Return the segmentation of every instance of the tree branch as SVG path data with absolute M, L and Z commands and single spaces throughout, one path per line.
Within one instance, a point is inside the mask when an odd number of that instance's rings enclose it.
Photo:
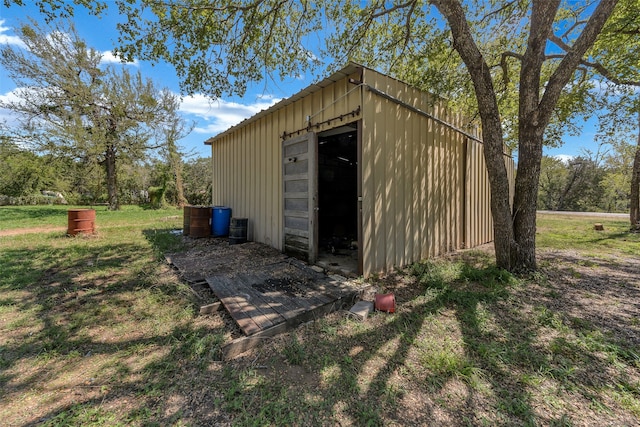
M 371 16 L 372 19 L 375 19 L 385 15 L 387 15 L 397 10 L 402 9 L 409 7 L 411 7 L 411 9 L 414 9 L 416 4 L 415 0 L 412 0 L 405 3 L 399 4 L 387 9 L 383 7 L 383 8 L 380 12 L 374 13 Z
M 580 64 L 594 69 L 608 80 L 617 85 L 626 85 L 640 87 L 640 81 L 630 80 L 624 80 L 617 77 L 608 69 L 600 63 L 588 61 L 582 58 L 579 62 Z M 572 48 L 557 36 L 555 34 L 551 34 L 549 39 L 559 47 L 566 52 L 567 52 Z M 563 58 L 567 55 L 549 55 L 548 58 L 560 57 Z
M 578 65 L 580 65 L 587 50 L 591 47 L 602 30 L 617 3 L 617 0 L 602 0 L 598 5 L 574 44 L 569 50 L 549 79 L 547 86 L 540 102 L 540 120 L 546 123 L 550 118 L 555 105 L 556 105 L 563 89 L 570 79 Z M 548 37 L 553 36 L 552 32 Z
M 532 120 L 519 120 L 519 131 L 522 135 L 525 131 L 524 126 L 530 125 L 537 126 L 541 122 L 538 116 L 539 112 L 540 89 L 541 85 L 541 70 L 545 57 L 546 44 L 549 36 L 552 32 L 552 26 L 561 0 L 541 0 L 534 1 L 532 6 L 530 27 L 526 50 L 521 61 L 519 99 L 519 118 L 532 117 Z
M 561 38 L 565 38 L 566 37 L 577 27 L 581 25 L 583 25 L 587 23 L 587 21 L 583 20 L 578 20 L 568 29 L 562 34 Z
M 415 10 L 416 2 L 415 0 L 409 3 L 411 3 L 409 10 L 406 14 L 405 19 L 404 32 L 403 43 L 401 51 L 391 65 L 391 68 L 395 67 L 396 62 L 403 57 L 412 38 L 412 33 L 411 20 Z
M 482 22 L 495 15 L 497 15 L 509 8 L 517 1 L 513 0 L 508 2 L 500 8 L 490 12 L 483 16 L 480 20 L 480 22 Z
M 601 75 L 611 82 L 617 85 L 626 85 L 640 87 L 640 81 L 628 80 L 621 79 L 617 77 L 609 70 L 601 64 L 596 62 L 591 62 L 584 60 L 580 61 L 580 63 L 585 66 L 592 68 L 599 72 Z
M 523 55 L 515 52 L 508 51 L 502 53 L 501 56 L 500 66 L 502 70 L 503 74 L 503 80 L 506 87 L 510 81 L 508 73 L 508 65 L 507 61 L 506 61 L 508 57 L 512 57 L 520 60 L 521 62 L 523 59 Z

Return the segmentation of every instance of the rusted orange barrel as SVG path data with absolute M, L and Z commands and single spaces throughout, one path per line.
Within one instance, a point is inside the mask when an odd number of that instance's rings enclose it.
M 183 235 L 188 236 L 190 233 L 190 215 L 192 206 L 185 205 L 183 209 Z
M 88 234 L 93 234 L 95 231 L 95 225 L 96 213 L 95 209 L 72 209 L 68 211 L 68 228 L 67 235 Z
M 194 238 L 210 236 L 211 232 L 210 225 L 211 211 L 211 207 L 206 207 L 192 206 L 190 210 L 190 218 L 189 235 Z

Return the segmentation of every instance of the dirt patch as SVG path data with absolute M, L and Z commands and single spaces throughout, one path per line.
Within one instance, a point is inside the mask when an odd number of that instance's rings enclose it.
M 588 255 L 585 251 L 538 251 L 541 272 L 521 285 L 505 286 L 506 291 L 497 295 L 481 280 L 460 281 L 428 289 L 407 269 L 370 279 L 377 292 L 394 292 L 397 303 L 396 314 L 373 312 L 365 323 L 353 320 L 343 310 L 309 322 L 288 333 L 264 340 L 264 344 L 231 361 L 220 361 L 220 345 L 242 334 L 224 310 L 200 316 L 192 305 L 205 305 L 216 300 L 206 283 L 192 282 L 187 290 L 168 266 L 142 268 L 132 256 L 101 273 L 87 261 L 97 259 L 90 253 L 73 266 L 48 264 L 31 284 L 7 286 L 0 303 L 0 331 L 3 339 L 0 385 L 6 394 L 0 397 L 0 415 L 10 425 L 55 424 L 268 425 L 638 425 L 637 401 L 640 391 L 640 259 L 629 256 Z M 251 269 L 255 262 L 248 245 L 232 249 L 224 238 L 183 239 L 186 257 L 192 259 L 202 276 L 232 268 Z M 447 258 L 481 270 L 492 263 L 491 244 L 479 250 L 460 252 Z M 296 293 L 296 284 L 284 278 L 266 284 Z M 225 263 L 215 265 L 209 257 L 212 253 L 231 255 Z
M 67 227 L 31 227 L 29 228 L 22 228 L 16 229 L 0 230 L 0 237 L 7 236 L 13 236 L 27 234 L 46 233 L 59 232 L 63 232 L 67 231 Z
M 274 248 L 259 243 L 253 242 L 237 245 L 230 245 L 226 238 L 211 238 L 193 239 L 185 236 L 184 241 L 185 249 L 178 253 L 172 253 L 165 256 L 168 262 L 177 268 L 182 278 L 189 283 L 204 282 L 207 277 L 220 273 L 227 273 L 235 271 L 249 271 L 254 268 L 277 263 L 283 261 L 287 257 Z
M 589 328 L 601 330 L 640 349 L 640 259 L 628 257 L 602 259 L 591 257 L 572 251 L 539 251 L 538 259 L 549 280 L 548 286 L 528 289 L 527 292 L 553 310 L 564 313 L 567 318 L 574 321 L 586 322 Z

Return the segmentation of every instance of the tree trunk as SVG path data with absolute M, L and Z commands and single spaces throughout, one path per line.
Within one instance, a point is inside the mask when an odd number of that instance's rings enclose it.
M 513 266 L 512 261 L 516 252 L 510 203 L 509 184 L 504 158 L 504 148 L 502 126 L 490 68 L 475 43 L 462 6 L 457 0 L 432 0 L 432 2 L 446 18 L 452 31 L 454 49 L 458 51 L 469 72 L 474 88 L 478 103 L 480 116 L 483 129 L 484 155 L 489 177 L 491 196 L 491 208 L 494 227 L 494 244 L 497 266 L 504 269 L 511 271 Z
M 638 141 L 634 158 L 632 173 L 630 196 L 630 215 L 631 231 L 640 231 L 640 108 L 638 114 Z
M 513 212 L 514 235 L 517 251 L 513 260 L 512 270 L 520 272 L 531 271 L 537 269 L 536 256 L 536 224 L 537 198 L 542 152 L 542 136 L 539 130 L 534 127 L 521 126 L 519 149 L 518 173 L 516 179 Z
M 184 183 L 182 177 L 182 166 L 176 169 L 176 186 L 177 196 L 178 206 L 182 207 L 188 204 L 188 202 L 184 194 Z
M 618 0 L 601 0 L 586 23 L 582 31 L 550 77 L 546 79 L 543 92 L 541 75 L 548 39 L 553 33 L 553 24 L 561 0 L 540 0 L 531 2 L 530 26 L 526 52 L 522 55 L 519 85 L 519 113 L 518 169 L 512 217 L 509 201 L 509 189 L 505 165 L 502 154 L 503 147 L 502 126 L 491 70 L 476 43 L 460 0 L 431 0 L 446 19 L 451 29 L 454 49 L 459 53 L 472 79 L 482 123 L 485 146 L 485 158 L 490 181 L 492 212 L 494 222 L 496 259 L 498 267 L 513 271 L 527 271 L 536 269 L 535 248 L 537 193 L 539 182 L 543 135 L 564 88 L 570 81 L 578 65 L 601 31 Z
M 182 174 L 182 160 L 175 147 L 169 154 L 172 169 L 173 169 L 175 181 L 177 202 L 180 207 L 187 205 L 188 203 L 184 194 L 184 184 Z
M 116 148 L 110 144 L 107 147 L 105 154 L 105 166 L 107 178 L 108 204 L 110 210 L 119 210 L 120 207 L 118 198 L 117 189 L 116 157 Z

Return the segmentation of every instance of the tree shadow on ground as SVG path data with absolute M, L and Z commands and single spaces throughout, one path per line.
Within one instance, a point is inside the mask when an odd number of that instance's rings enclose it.
M 16 223 L 20 220 L 29 219 L 35 219 L 57 217 L 63 218 L 67 216 L 67 211 L 64 207 L 58 206 L 59 207 L 38 206 L 37 209 L 27 209 L 23 206 L 9 207 L 5 205 L 2 209 L 2 216 L 8 220 L 15 219 Z
M 292 405 L 303 408 L 300 425 L 312 425 L 340 422 L 357 425 L 385 425 L 391 423 L 406 425 L 460 424 L 523 425 L 567 425 L 573 423 L 635 423 L 633 414 L 620 408 L 606 392 L 626 383 L 632 395 L 637 392 L 628 376 L 637 378 L 640 365 L 625 351 L 616 337 L 599 334 L 597 345 L 584 339 L 585 330 L 577 328 L 561 311 L 545 304 L 544 291 L 532 296 L 528 288 L 536 281 L 531 279 L 518 280 L 472 255 L 454 271 L 442 271 L 437 263 L 429 262 L 413 266 L 414 281 L 407 283 L 407 273 L 389 276 L 379 282 L 385 290 L 396 293 L 399 309 L 394 315 L 374 314 L 368 324 L 346 321 L 346 325 L 321 321 L 290 335 L 280 348 L 281 356 L 273 356 L 273 370 L 262 387 L 265 399 L 255 398 L 254 408 L 269 406 L 271 411 L 247 411 L 241 397 L 250 388 L 255 391 L 256 385 L 240 387 L 240 391 L 224 398 L 228 410 L 241 407 L 244 412 L 235 411 L 239 425 L 274 422 L 276 409 Z M 299 372 L 295 365 L 302 366 L 308 378 L 299 385 L 282 383 L 287 371 Z M 228 379 L 229 384 L 243 384 L 244 370 Z M 286 389 L 273 396 L 278 384 Z M 618 362 L 626 364 L 625 368 L 615 369 Z
M 18 417 L 9 420 L 20 425 L 101 424 L 144 422 L 151 420 L 174 422 L 184 416 L 183 407 L 189 407 L 191 399 L 203 388 L 196 378 L 206 381 L 211 360 L 220 359 L 220 346 L 227 328 L 222 322 L 209 323 L 195 319 L 196 298 L 169 270 L 158 264 L 148 246 L 140 243 L 96 243 L 88 247 L 77 248 L 73 238 L 56 247 L 45 245 L 3 250 L 0 256 L 3 273 L 0 283 L 1 307 L 4 322 L 0 350 L 0 386 L 3 390 L 0 405 Z M 153 239 L 168 244 L 156 231 Z M 27 407 L 25 401 L 37 402 Z M 177 408 L 169 409 L 175 403 Z
M 626 387 L 633 397 L 640 366 L 619 335 L 603 332 L 602 326 L 578 315 L 565 316 L 566 305 L 553 305 L 560 299 L 570 300 L 569 287 L 553 297 L 553 285 L 538 279 L 517 280 L 497 268 L 482 254 L 466 253 L 463 261 L 449 263 L 427 262 L 374 281 L 382 290 L 395 293 L 398 304 L 395 314 L 374 313 L 366 324 L 338 316 L 318 320 L 277 338 L 252 354 L 234 361 L 219 361 L 227 327 L 219 317 L 195 318 L 193 295 L 157 262 L 157 255 L 177 243 L 167 232 L 145 231 L 153 247 L 127 242 L 75 253 L 72 244 L 62 248 L 38 247 L 9 249 L 0 254 L 0 262 L 7 273 L 0 280 L 3 313 L 11 313 L 10 324 L 4 326 L 7 337 L 1 345 L 0 406 L 8 407 L 26 396 L 49 402 L 22 415 L 19 424 L 120 424 L 161 425 L 180 423 L 199 425 L 385 425 L 391 423 L 406 425 L 505 425 L 632 424 L 636 420 L 602 392 L 614 386 Z

